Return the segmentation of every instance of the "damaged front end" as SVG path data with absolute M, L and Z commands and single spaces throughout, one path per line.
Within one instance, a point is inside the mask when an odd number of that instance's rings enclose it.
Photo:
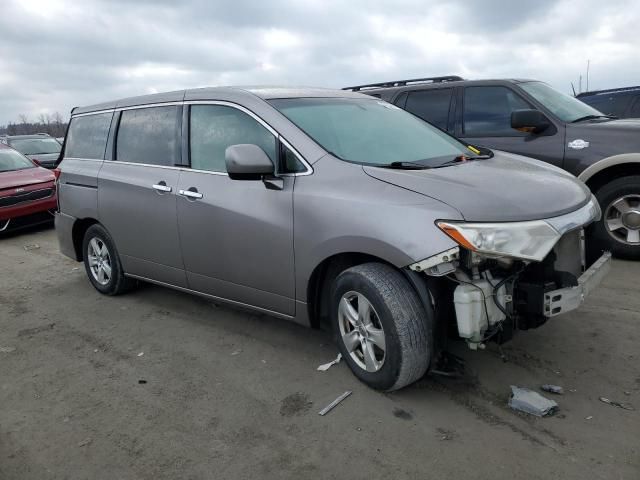
M 607 252 L 587 269 L 585 264 L 583 228 L 600 217 L 601 212 L 593 196 L 589 203 L 575 212 L 549 219 L 523 222 L 479 223 L 439 221 L 436 225 L 460 245 L 409 266 L 411 270 L 433 277 L 444 277 L 454 283 L 453 298 L 458 334 L 473 349 L 482 348 L 487 340 L 503 343 L 511 338 L 515 330 L 535 328 L 546 322 L 548 318 L 577 308 L 609 271 L 611 255 Z

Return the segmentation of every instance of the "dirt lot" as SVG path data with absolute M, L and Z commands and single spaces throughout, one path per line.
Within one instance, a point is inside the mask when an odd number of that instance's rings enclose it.
M 54 230 L 44 228 L 0 240 L 0 479 L 8 479 L 344 478 L 639 479 L 640 475 L 640 303 L 637 263 L 617 262 L 606 283 L 578 312 L 557 318 L 536 331 L 523 332 L 503 350 L 509 359 L 505 364 L 494 347 L 483 352 L 457 351 L 467 359 L 467 377 L 462 380 L 425 379 L 393 395 L 375 392 L 358 383 L 343 362 L 322 374 L 315 368 L 337 355 L 329 335 L 265 316 L 249 314 L 156 286 L 148 286 L 118 299 L 101 296 L 88 284 L 83 267 L 59 254 Z M 540 419 L 513 412 L 506 406 L 510 384 L 536 388 L 547 382 L 565 387 L 557 416 Z M 316 412 L 347 389 L 354 394 L 324 418 Z M 630 412 L 598 401 L 600 396 L 631 404 L 637 409 Z

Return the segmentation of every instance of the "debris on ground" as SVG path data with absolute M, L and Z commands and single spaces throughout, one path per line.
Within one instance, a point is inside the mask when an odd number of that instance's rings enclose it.
M 144 354 L 144 352 L 140 352 L 136 355 L 139 357 L 142 357 Z
M 318 412 L 319 415 L 323 416 L 327 414 L 328 413 L 346 398 L 353 393 L 351 392 L 353 391 L 345 391 L 345 392 L 328 405 Z
M 549 384 L 545 384 L 541 386 L 542 390 L 547 392 L 561 395 L 565 393 L 563 387 L 555 385 Z
M 231 356 L 234 356 L 239 355 L 242 351 L 243 350 L 239 349 L 234 351 L 231 353 Z
M 138 382 L 138 384 L 147 384 L 147 381 L 144 379 L 139 379 Z
M 548 399 L 536 392 L 529 389 L 511 385 L 512 394 L 507 405 L 513 409 L 541 417 L 555 413 L 559 405 L 554 401 Z
M 38 249 L 40 248 L 39 244 L 33 243 L 35 244 L 28 244 L 24 245 L 24 250 L 27 251 Z
M 15 351 L 15 347 L 0 347 L 0 353 L 11 353 L 11 352 Z
M 585 420 L 589 420 L 593 419 L 593 416 L 589 416 L 585 417 Z
M 332 366 L 336 364 L 340 363 L 342 357 L 341 353 L 338 353 L 337 357 L 332 361 L 321 365 L 317 367 L 318 372 L 319 371 L 325 371 L 329 369 Z
M 456 438 L 457 436 L 456 432 L 454 430 L 450 430 L 442 428 L 436 428 L 437 434 L 440 440 L 445 441 L 451 440 Z
M 621 408 L 627 410 L 628 410 L 632 411 L 636 409 L 632 406 L 628 404 L 617 402 L 604 397 L 599 397 L 599 400 L 604 403 Z
M 91 438 L 87 438 L 78 443 L 78 447 L 82 447 L 90 444 L 91 442 L 92 444 L 92 440 Z

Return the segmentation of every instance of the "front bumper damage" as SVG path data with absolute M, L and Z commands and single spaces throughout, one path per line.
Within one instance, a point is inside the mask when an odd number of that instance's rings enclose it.
M 584 302 L 586 298 L 602 281 L 609 272 L 611 267 L 611 252 L 606 252 L 578 278 L 578 285 L 549 291 L 544 294 L 544 315 L 548 318 L 577 309 Z
M 449 291 L 447 302 L 453 302 L 458 336 L 466 340 L 471 349 L 482 348 L 488 340 L 503 343 L 511 339 L 516 331 L 537 328 L 551 318 L 578 308 L 609 272 L 611 263 L 611 254 L 606 252 L 588 268 L 585 262 L 585 246 L 583 228 L 600 217 L 600 211 L 594 198 L 580 209 L 567 215 L 544 220 L 558 232 L 558 240 L 544 256 L 534 260 L 493 254 L 481 253 L 459 246 L 410 265 L 410 269 L 430 277 L 441 277 Z

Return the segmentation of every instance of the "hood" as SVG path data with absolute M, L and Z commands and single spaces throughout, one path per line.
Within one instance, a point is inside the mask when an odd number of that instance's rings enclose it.
M 535 160 L 494 150 L 495 157 L 485 160 L 476 160 L 436 169 L 424 170 L 398 170 L 368 166 L 363 167 L 367 174 L 379 180 L 401 187 L 446 203 L 459 211 L 465 220 L 480 222 L 523 221 L 550 218 L 574 211 L 588 203 L 591 193 L 584 184 L 562 170 Z
M 3 172 L 0 172 L 0 190 L 19 187 L 47 182 L 52 182 L 56 179 L 54 175 L 51 171 L 38 167 L 37 167 L 20 170 Z
M 59 153 L 52 153 L 48 154 L 40 154 L 26 155 L 29 159 L 33 160 L 37 160 L 43 163 L 47 163 L 48 164 L 57 161 L 60 155 Z

